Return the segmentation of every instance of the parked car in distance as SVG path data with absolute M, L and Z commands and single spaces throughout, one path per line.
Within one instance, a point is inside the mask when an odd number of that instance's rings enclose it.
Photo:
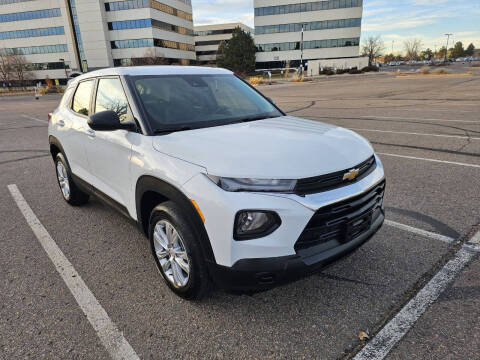
M 167 285 L 177 294 L 188 299 L 200 299 L 214 286 L 244 290 L 265 289 L 319 270 L 329 263 L 351 252 L 372 237 L 384 221 L 383 199 L 385 188 L 385 177 L 382 163 L 367 140 L 352 131 L 324 123 L 288 116 L 271 101 L 230 71 L 203 67 L 165 66 L 102 69 L 80 76 L 70 82 L 58 107 L 49 117 L 49 143 L 62 196 L 67 203 L 77 206 L 86 203 L 91 195 L 95 195 L 138 223 L 140 229 L 149 239 L 154 261 Z

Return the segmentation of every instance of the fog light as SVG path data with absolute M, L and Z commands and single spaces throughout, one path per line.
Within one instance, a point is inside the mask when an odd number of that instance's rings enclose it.
M 246 240 L 263 237 L 269 235 L 279 227 L 281 223 L 279 216 L 275 213 L 270 211 L 266 211 L 244 210 L 236 214 L 234 233 L 234 238 L 237 240 Z

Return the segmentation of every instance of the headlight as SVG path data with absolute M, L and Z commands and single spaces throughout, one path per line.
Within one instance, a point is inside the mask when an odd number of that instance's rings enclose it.
M 234 233 L 234 240 L 246 240 L 264 237 L 275 231 L 281 224 L 281 219 L 275 212 L 258 210 L 244 210 L 237 213 L 235 220 Z
M 232 192 L 240 191 L 277 192 L 292 192 L 295 187 L 297 180 L 262 179 L 242 178 L 232 178 L 216 177 L 211 175 L 207 175 L 208 177 L 224 190 Z

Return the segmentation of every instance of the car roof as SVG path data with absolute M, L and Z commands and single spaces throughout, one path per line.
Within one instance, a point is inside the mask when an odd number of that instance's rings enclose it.
M 134 76 L 157 75 L 197 75 L 232 74 L 232 72 L 226 69 L 209 67 L 189 66 L 161 65 L 156 66 L 143 66 L 121 67 L 101 69 L 86 73 L 73 79 L 72 84 L 92 77 L 109 76 L 120 76 L 129 75 Z

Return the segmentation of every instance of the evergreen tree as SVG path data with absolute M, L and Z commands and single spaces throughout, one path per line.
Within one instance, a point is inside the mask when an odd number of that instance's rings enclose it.
M 217 54 L 217 66 L 220 67 L 226 68 L 240 75 L 245 75 L 251 73 L 255 70 L 255 55 L 256 49 L 253 38 L 250 34 L 237 27 L 233 32 L 232 37 L 228 42 L 221 42 Z

